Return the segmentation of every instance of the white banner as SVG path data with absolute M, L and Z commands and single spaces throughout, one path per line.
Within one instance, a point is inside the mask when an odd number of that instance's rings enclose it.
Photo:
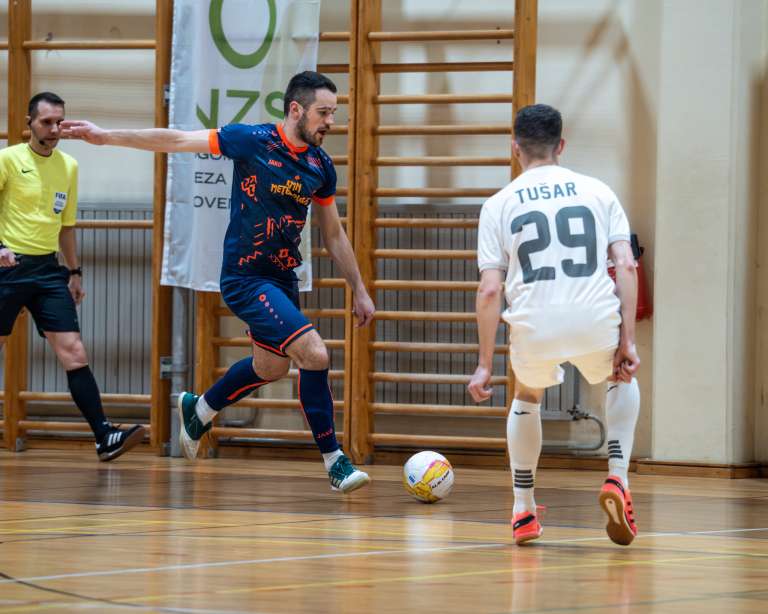
M 169 126 L 181 130 L 197 130 L 215 128 L 231 123 L 255 124 L 282 121 L 284 88 L 296 72 L 316 69 L 320 0 L 175 0 L 174 7 Z M 218 292 L 224 234 L 228 223 L 233 170 L 231 161 L 221 155 L 183 153 L 169 155 L 162 284 Z M 304 263 L 296 270 L 302 290 L 311 290 L 310 221 L 309 214 L 300 246 Z

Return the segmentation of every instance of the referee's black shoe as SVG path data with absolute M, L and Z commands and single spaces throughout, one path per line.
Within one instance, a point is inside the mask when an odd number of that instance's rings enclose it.
M 136 425 L 126 430 L 122 430 L 117 427 L 112 427 L 103 437 L 96 447 L 99 460 L 105 462 L 110 461 L 120 456 L 140 443 L 143 439 L 145 435 L 145 428 L 141 425 Z

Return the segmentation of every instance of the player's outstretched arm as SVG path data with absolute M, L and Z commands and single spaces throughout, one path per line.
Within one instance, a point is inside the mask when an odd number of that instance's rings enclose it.
M 354 253 L 348 238 L 342 227 L 335 202 L 329 205 L 318 207 L 314 210 L 317 214 L 324 245 L 353 291 L 353 311 L 357 318 L 356 326 L 364 326 L 372 322 L 375 312 L 375 307 L 363 282 Z
M 630 243 L 626 241 L 616 241 L 609 246 L 609 255 L 615 267 L 616 275 L 616 292 L 620 301 L 620 306 L 622 321 L 620 328 L 620 337 L 619 346 L 614 357 L 614 379 L 629 382 L 639 367 L 640 360 L 637 354 L 635 342 L 635 329 L 637 294 L 637 280 L 636 265 Z
M 64 120 L 61 125 L 61 133 L 64 138 L 80 139 L 95 145 L 110 145 L 127 147 L 158 152 L 188 152 L 207 153 L 211 151 L 209 142 L 210 130 L 188 131 L 161 128 L 143 129 L 103 129 L 89 121 L 79 120 Z
M 497 269 L 487 269 L 482 271 L 476 299 L 476 315 L 478 328 L 479 346 L 478 365 L 468 385 L 468 391 L 475 402 L 481 402 L 488 399 L 492 393 L 492 389 L 489 384 L 492 373 L 492 363 L 494 351 L 496 334 L 499 322 L 502 296 L 502 288 L 504 277 L 504 271 Z

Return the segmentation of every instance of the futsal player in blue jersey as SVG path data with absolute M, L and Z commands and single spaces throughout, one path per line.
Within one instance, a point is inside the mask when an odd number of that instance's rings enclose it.
M 166 129 L 126 130 L 105 130 L 87 121 L 67 121 L 62 124 L 62 135 L 100 145 L 115 145 L 162 152 L 192 152 L 222 154 L 233 160 L 234 167 L 229 224 L 225 236 L 220 288 L 223 299 L 234 314 L 247 324 L 254 355 L 232 365 L 225 375 L 200 397 L 186 391 L 179 396 L 182 447 L 185 457 L 196 458 L 201 436 L 211 428 L 215 414 L 266 384 L 286 376 L 292 359 L 299 368 L 299 399 L 328 472 L 332 488 L 347 493 L 368 484 L 369 476 L 352 465 L 340 448 L 335 435 L 332 399 L 328 381 L 329 355 L 322 339 L 300 309 L 295 269 L 301 262 L 299 243 L 309 206 L 314 203 L 325 247 L 352 288 L 354 311 L 359 326 L 368 325 L 376 309 L 363 283 L 351 246 L 341 225 L 335 201 L 336 175 L 332 161 L 320 146 L 333 124 L 337 106 L 336 85 L 323 74 L 307 71 L 293 76 L 284 95 L 284 122 L 276 124 L 229 125 L 217 130 L 185 131 Z

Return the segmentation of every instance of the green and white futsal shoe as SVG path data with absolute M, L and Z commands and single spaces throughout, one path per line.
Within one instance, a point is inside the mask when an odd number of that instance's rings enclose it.
M 332 490 L 339 491 L 346 494 L 367 485 L 370 481 L 369 475 L 355 467 L 347 456 L 342 454 L 335 462 L 328 472 Z
M 196 406 L 199 396 L 188 392 L 183 392 L 179 394 L 177 404 L 180 420 L 180 442 L 183 455 L 189 459 L 195 459 L 198 452 L 201 437 L 212 428 L 212 422 L 204 425 L 196 414 Z

